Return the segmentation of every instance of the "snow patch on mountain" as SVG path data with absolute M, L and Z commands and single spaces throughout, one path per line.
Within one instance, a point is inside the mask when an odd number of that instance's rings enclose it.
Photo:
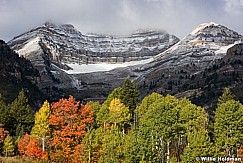
M 24 45 L 23 48 L 22 48 L 18 50 L 15 51 L 19 54 L 19 56 L 28 57 L 28 55 L 32 53 L 40 50 L 41 49 L 39 45 L 40 39 L 41 38 L 38 37 L 34 38 Z
M 209 22 L 211 23 L 205 23 L 201 24 L 189 34 L 194 35 L 198 34 L 201 30 L 202 30 L 209 26 L 216 26 L 220 25 L 213 22 Z
M 219 48 L 221 49 L 216 50 L 215 53 L 216 54 L 226 54 L 228 49 L 234 46 L 235 44 L 236 46 L 235 42 L 234 44 L 231 44 L 227 46 L 223 46 Z
M 89 73 L 96 72 L 109 71 L 116 68 L 119 68 L 131 66 L 140 65 L 149 63 L 153 61 L 153 58 L 149 58 L 149 59 L 138 61 L 133 61 L 121 63 L 105 63 L 87 64 L 81 64 L 81 65 L 76 63 L 68 64 L 65 65 L 70 66 L 68 67 L 72 68 L 72 70 L 63 70 L 67 73 L 70 74 L 74 74 Z

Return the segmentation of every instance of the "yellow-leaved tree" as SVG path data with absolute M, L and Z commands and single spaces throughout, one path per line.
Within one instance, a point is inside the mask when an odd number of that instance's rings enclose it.
M 35 123 L 33 127 L 31 132 L 31 136 L 38 139 L 42 139 L 42 149 L 44 152 L 45 148 L 45 144 L 46 136 L 50 135 L 50 132 L 48 120 L 50 115 L 50 105 L 48 101 L 45 101 L 44 103 L 38 112 L 36 113 L 35 118 Z
M 121 103 L 120 99 L 114 98 L 111 102 L 109 107 L 110 121 L 112 123 L 116 126 L 117 123 L 121 128 L 122 126 L 124 132 L 124 125 L 129 122 L 131 118 L 131 114 L 129 112 L 128 106 L 127 108 L 123 103 Z

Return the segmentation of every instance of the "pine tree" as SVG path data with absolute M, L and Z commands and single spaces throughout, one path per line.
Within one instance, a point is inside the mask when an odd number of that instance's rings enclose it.
M 10 132 L 13 135 L 17 136 L 21 136 L 26 132 L 30 133 L 32 127 L 34 123 L 34 119 L 33 112 L 30 107 L 28 103 L 28 99 L 27 99 L 23 90 L 21 90 L 17 98 L 11 103 L 10 108 L 9 114 L 11 122 L 11 123 L 6 124 L 8 128 L 7 128 Z
M 230 100 L 235 100 L 235 96 L 231 91 L 229 88 L 224 88 L 223 93 L 219 98 L 218 101 L 218 105 L 219 105 L 226 102 Z
M 6 157 L 14 155 L 14 146 L 12 137 L 9 135 L 5 138 L 3 148 L 3 153 L 5 156 Z
M 7 120 L 7 108 L 5 102 L 4 103 L 1 93 L 0 95 L 0 124 L 5 124 Z
M 122 87 L 121 101 L 123 103 L 129 108 L 131 114 L 133 115 L 134 113 L 134 111 L 139 101 L 139 93 L 137 89 L 135 81 L 133 83 L 128 79 L 126 79 Z
M 42 139 L 42 149 L 44 152 L 45 148 L 45 144 L 46 136 L 50 136 L 50 130 L 48 121 L 50 114 L 50 105 L 48 101 L 45 101 L 43 105 L 37 113 L 36 112 L 35 119 L 35 123 L 33 127 L 31 132 L 31 136 L 32 136 L 38 139 Z

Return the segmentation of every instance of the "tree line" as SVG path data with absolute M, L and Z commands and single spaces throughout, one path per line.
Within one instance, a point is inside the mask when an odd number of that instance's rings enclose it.
M 139 102 L 139 93 L 136 87 L 136 83 L 127 79 L 121 87 L 114 89 L 102 104 L 91 101 L 84 105 L 71 96 L 52 103 L 45 101 L 39 111 L 34 114 L 28 104 L 28 100 L 22 90 L 17 98 L 10 105 L 6 105 L 0 97 L 0 123 L 5 124 L 0 127 L 0 151 L 3 156 L 7 156 L 20 155 L 27 159 L 36 160 L 41 160 L 45 162 L 98 162 L 102 163 L 107 162 L 136 162 L 140 163 L 147 162 L 196 162 L 196 157 L 204 156 L 215 157 L 243 157 L 242 145 L 243 141 L 243 105 L 238 101 L 228 88 L 224 89 L 223 94 L 219 97 L 216 109 L 213 116 L 209 122 L 209 116 L 202 107 L 194 105 L 187 99 L 178 99 L 173 96 L 169 95 L 164 96 L 157 93 L 152 93 Z

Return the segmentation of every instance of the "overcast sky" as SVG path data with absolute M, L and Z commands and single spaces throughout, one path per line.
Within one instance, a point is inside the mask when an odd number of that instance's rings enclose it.
M 155 29 L 164 30 L 181 38 L 185 37 L 190 32 L 200 23 L 209 22 L 213 22 L 224 25 L 242 34 L 243 34 L 243 0 L 0 0 L 0 39 L 7 41 L 20 34 L 38 26 L 44 24 L 44 22 L 49 21 L 59 24 L 73 24 L 77 29 L 83 33 L 98 33 L 107 34 L 126 35 L 131 33 L 137 29 Z

